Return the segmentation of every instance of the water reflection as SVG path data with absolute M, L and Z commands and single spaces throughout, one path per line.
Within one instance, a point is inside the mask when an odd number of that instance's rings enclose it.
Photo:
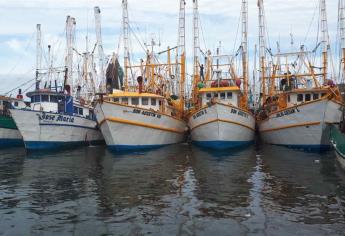
M 263 146 L 259 152 L 263 162 L 263 166 L 262 170 L 265 177 L 265 185 L 262 191 L 263 197 L 262 201 L 267 215 L 271 218 L 272 224 L 276 224 L 277 219 L 288 222 L 288 227 L 283 227 L 284 230 L 279 233 L 294 232 L 293 225 L 298 223 L 302 223 L 306 225 L 302 232 L 306 234 L 317 231 L 325 233 L 330 230 L 334 232 L 340 232 L 345 223 L 344 218 L 344 195 L 341 194 L 345 181 L 343 173 L 336 172 L 334 155 L 331 153 L 320 154 L 314 153 L 307 153 L 274 146 Z M 331 223 L 332 227 L 328 227 Z
M 212 152 L 185 144 L 181 144 L 150 151 L 127 154 L 115 154 L 108 151 L 103 147 L 89 147 L 49 154 L 32 154 L 26 155 L 24 149 L 13 149 L 0 152 L 0 234 L 17 235 L 35 234 L 82 235 L 210 235 L 214 234 L 225 235 L 295 235 L 342 234 L 345 224 L 344 218 L 345 200 L 345 173 L 336 163 L 332 152 L 323 154 L 311 154 L 273 146 L 250 147 L 244 150 L 221 152 Z

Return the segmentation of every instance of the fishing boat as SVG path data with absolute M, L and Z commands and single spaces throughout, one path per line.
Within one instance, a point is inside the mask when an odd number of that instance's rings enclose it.
M 345 111 L 344 107 L 342 107 L 342 111 L 341 120 L 339 125 L 331 125 L 330 139 L 333 147 L 334 148 L 337 159 L 343 168 L 345 169 Z M 345 75 L 345 1 L 343 0 L 339 0 L 338 9 L 339 13 L 338 26 L 340 34 L 340 47 L 342 50 L 342 60 L 340 60 L 341 73 L 340 73 L 342 77 L 342 81 L 344 81 Z
M 127 5 L 127 0 L 122 0 L 123 14 L 123 29 L 124 55 L 124 74 L 119 66 L 118 57 L 115 56 L 107 71 L 110 76 L 107 80 L 107 87 L 108 93 L 102 97 L 95 110 L 97 119 L 99 123 L 101 131 L 110 150 L 119 151 L 125 151 L 160 147 L 166 145 L 178 143 L 183 141 L 185 136 L 186 124 L 183 119 L 184 99 L 185 57 L 184 19 L 185 15 L 185 4 L 184 0 L 180 1 L 179 43 L 177 47 L 171 48 L 159 53 L 154 53 L 153 47 L 156 43 L 151 40 L 151 49 L 145 52 L 146 60 L 141 60 L 140 65 L 132 65 L 131 58 L 129 52 L 129 25 Z M 158 62 L 157 57 L 165 53 L 167 54 L 167 63 Z M 171 63 L 170 53 L 176 51 L 176 62 Z
M 36 82 L 35 90 L 27 93 L 26 96 L 31 99 L 30 106 L 23 108 L 19 107 L 10 109 L 11 114 L 23 138 L 24 143 L 27 150 L 33 150 L 54 149 L 69 146 L 97 144 L 103 142 L 104 140 L 98 127 L 94 113 L 92 101 L 88 100 L 81 94 L 82 86 L 76 84 L 76 93 L 73 95 L 73 63 L 72 59 L 73 51 L 73 43 L 75 27 L 75 19 L 71 17 L 67 17 L 66 25 L 67 45 L 67 49 L 66 66 L 62 68 L 52 66 L 52 62 L 47 70 L 41 69 L 41 56 L 37 57 Z M 37 24 L 37 54 L 41 55 L 41 27 Z M 48 54 L 49 61 L 52 61 L 51 46 L 48 46 Z M 59 77 L 56 76 L 63 74 L 64 76 L 62 85 L 59 85 Z M 43 88 L 39 85 L 45 80 Z
M 0 148 L 8 147 L 19 146 L 23 145 L 23 142 L 22 137 L 9 111 L 9 109 L 13 107 L 18 108 L 24 108 L 27 106 L 26 105 L 22 98 L 21 91 L 20 89 L 16 99 L 15 98 L 4 96 L 0 96 Z
M 193 143 L 205 147 L 215 149 L 225 149 L 242 147 L 250 144 L 254 142 L 255 126 L 255 119 L 253 114 L 248 108 L 248 87 L 247 22 L 247 0 L 242 0 L 242 10 L 243 34 L 242 43 L 237 54 L 242 56 L 242 65 L 237 67 L 242 67 L 242 75 L 236 74 L 235 63 L 236 56 L 220 54 L 220 48 L 217 49 L 217 54 L 213 56 L 209 50 L 206 57 L 206 74 L 203 70 L 204 65 L 200 63 L 199 58 L 200 51 L 198 27 L 199 27 L 198 1 L 194 0 L 194 73 L 192 102 L 193 106 L 189 111 L 188 116 L 188 123 L 190 130 Z
M 265 42 L 265 35 L 266 33 L 264 23 L 263 0 L 259 0 L 260 38 L 260 54 L 262 95 L 261 100 L 261 109 L 257 117 L 260 135 L 264 142 L 271 144 L 284 146 L 311 151 L 322 151 L 330 148 L 329 136 L 329 124 L 336 124 L 340 122 L 342 108 L 344 104 L 342 98 L 333 78 L 328 74 L 328 56 L 329 48 L 327 28 L 326 7 L 324 0 L 320 0 L 322 41 L 318 45 L 313 51 L 306 51 L 302 45 L 297 52 L 280 53 L 279 47 L 277 55 L 270 52 L 271 63 L 266 63 L 266 54 L 267 50 Z M 317 65 L 315 58 L 320 58 L 317 54 L 319 46 L 322 46 L 322 65 Z

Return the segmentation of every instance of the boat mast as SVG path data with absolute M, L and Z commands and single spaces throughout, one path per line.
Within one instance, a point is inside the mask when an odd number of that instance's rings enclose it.
M 345 76 L 345 1 L 343 0 L 339 0 L 339 22 L 340 34 L 341 42 L 342 56 L 343 74 L 343 80 Z
M 101 12 L 99 7 L 97 5 L 95 8 L 94 6 L 95 23 L 96 37 L 98 49 L 100 77 L 100 79 L 98 82 L 98 88 L 100 92 L 105 92 L 104 82 L 105 78 L 104 63 L 104 53 L 102 40 L 101 25 Z
M 328 64 L 328 50 L 329 46 L 328 37 L 328 28 L 327 19 L 326 4 L 325 0 L 320 0 L 321 19 L 321 23 L 322 43 L 323 47 L 322 52 L 322 58 L 323 64 L 322 69 L 323 79 L 323 83 L 325 84 L 327 77 L 328 70 L 327 72 Z
M 123 20 L 123 31 L 124 49 L 124 79 L 125 77 L 124 84 L 124 90 L 127 91 L 128 91 L 128 76 L 129 58 L 129 28 L 128 9 L 128 5 L 127 0 L 122 0 Z
M 198 56 L 200 48 L 199 42 L 199 23 L 198 4 L 198 0 L 193 0 L 193 45 L 194 49 L 193 54 L 194 61 L 193 76 L 193 81 L 194 85 L 193 92 L 193 101 L 195 105 L 197 102 L 197 97 L 198 83 L 200 79 L 199 70 L 199 58 Z
M 67 55 L 66 60 L 67 76 L 64 82 L 64 86 L 69 85 L 71 89 L 71 93 L 73 93 L 73 51 L 75 36 L 75 32 L 76 22 L 75 18 L 68 16 L 67 15 L 66 26 L 66 37 Z
M 180 88 L 180 110 L 184 112 L 184 107 L 185 99 L 184 101 L 185 93 L 185 78 L 186 74 L 185 55 L 185 7 L 186 3 L 185 0 L 180 0 L 179 21 L 179 34 L 178 51 L 178 55 L 181 57 L 180 62 L 181 69 L 180 72 L 181 73 L 180 78 L 180 84 L 179 82 Z
M 260 60 L 261 74 L 262 94 L 262 98 L 264 103 L 266 100 L 266 84 L 265 77 L 266 73 L 265 62 L 266 55 L 265 54 L 266 49 L 265 36 L 265 30 L 264 13 L 264 9 L 263 0 L 258 0 L 259 14 L 259 54 Z
M 242 56 L 243 84 L 243 104 L 246 108 L 247 107 L 248 99 L 248 32 L 247 34 L 248 26 L 248 7 L 247 0 L 242 0 Z
M 39 72 L 41 68 L 42 56 L 42 48 L 41 31 L 41 24 L 37 24 L 36 28 L 37 30 L 36 52 L 36 74 L 35 78 L 36 84 L 36 90 L 40 89 L 39 88 Z

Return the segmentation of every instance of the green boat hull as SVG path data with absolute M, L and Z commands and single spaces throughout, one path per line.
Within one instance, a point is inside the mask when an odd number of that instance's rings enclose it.
M 20 133 L 12 117 L 7 115 L 0 114 L 0 148 L 12 147 L 16 146 L 20 146 L 24 145 L 21 134 Z
M 331 142 L 335 150 L 337 158 L 343 168 L 345 169 L 345 134 L 341 132 L 337 126 L 333 125 L 332 124 L 331 129 L 330 136 Z

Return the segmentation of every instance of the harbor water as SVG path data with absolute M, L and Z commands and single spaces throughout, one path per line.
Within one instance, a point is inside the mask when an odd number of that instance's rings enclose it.
M 23 148 L 0 150 L 0 235 L 345 235 L 345 171 L 341 169 L 332 151 L 321 154 L 297 151 L 275 146 L 263 145 L 236 151 L 212 152 L 186 144 L 179 144 L 145 152 L 116 154 L 110 152 L 104 147 L 88 147 L 54 153 L 27 154 Z

